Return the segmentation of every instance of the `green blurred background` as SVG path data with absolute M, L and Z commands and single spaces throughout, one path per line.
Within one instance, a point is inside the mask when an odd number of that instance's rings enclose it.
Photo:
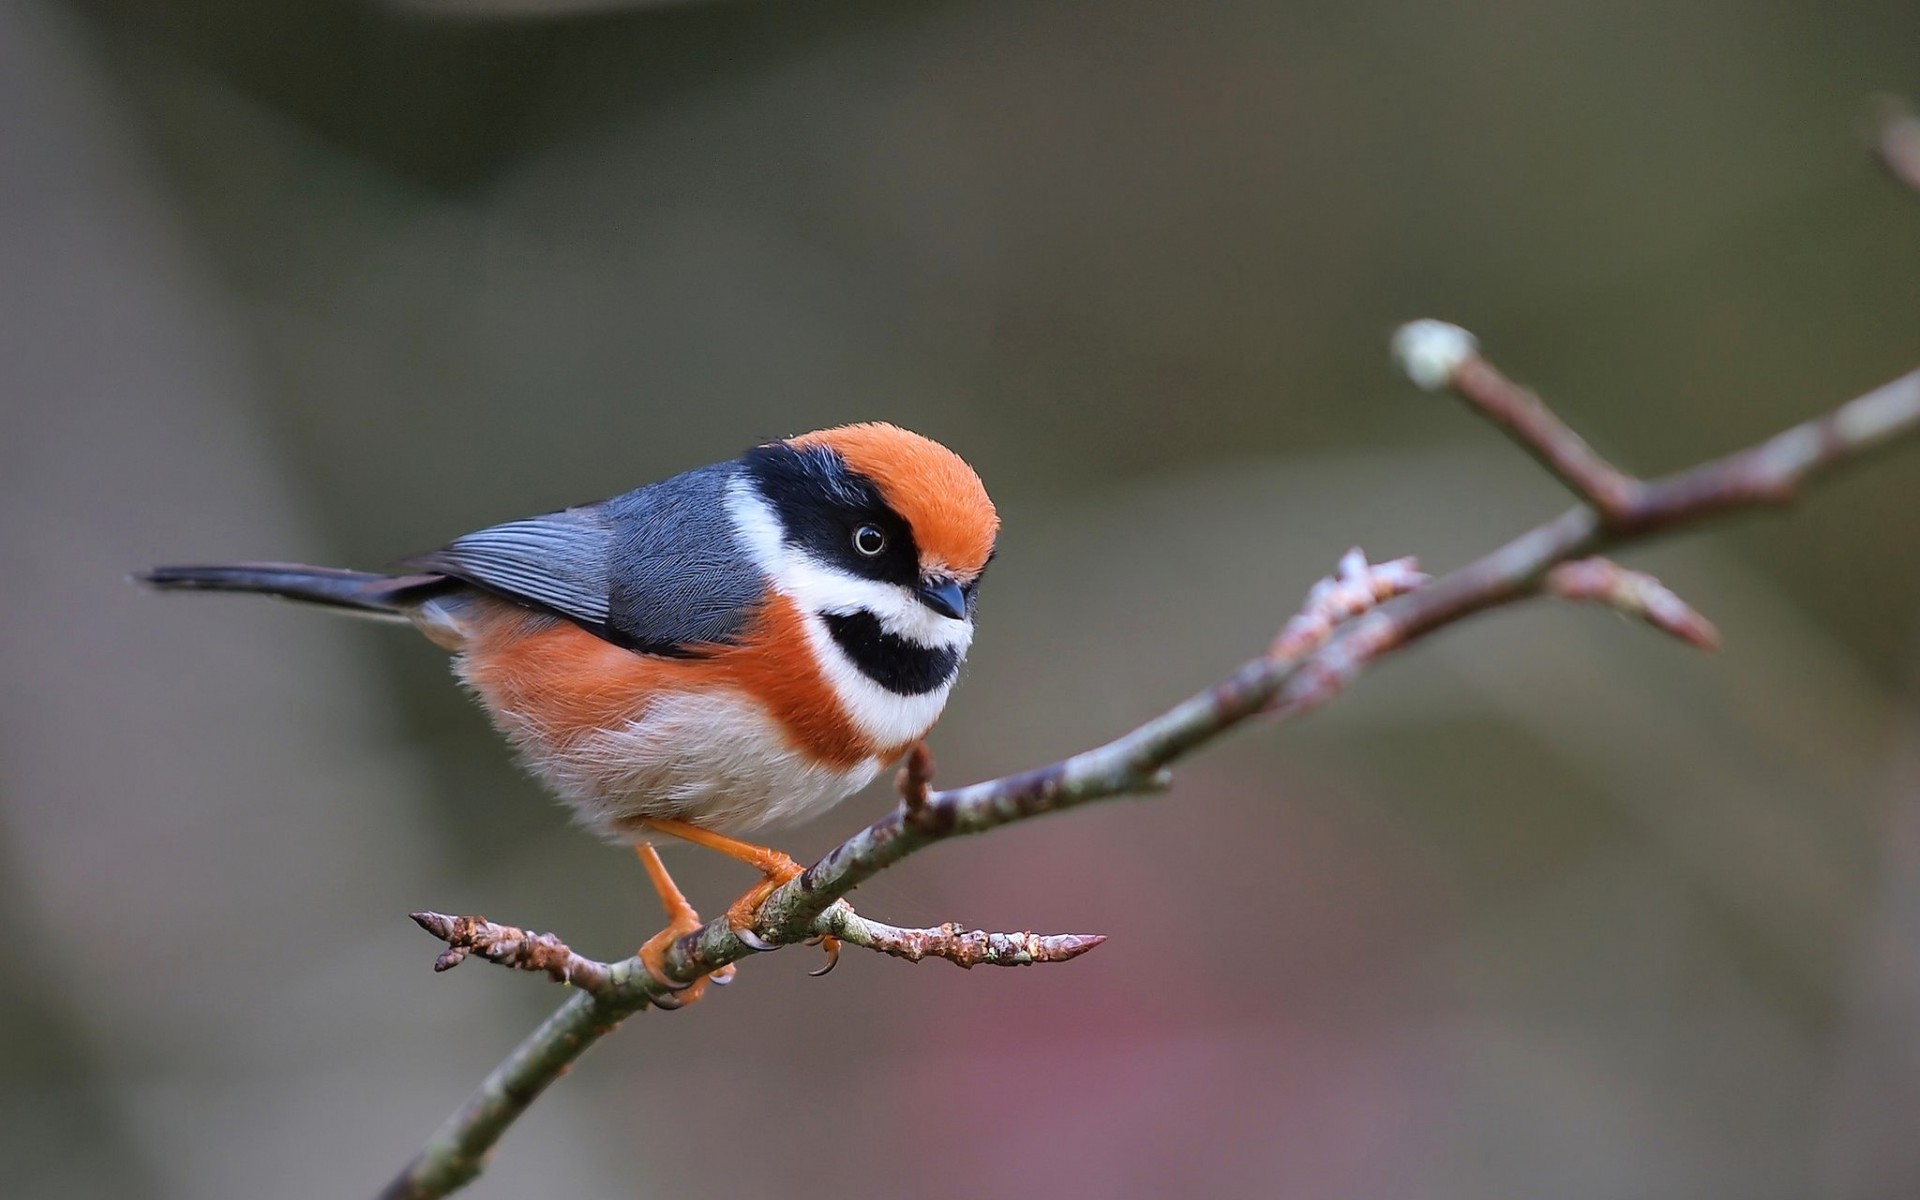
M 1411 316 L 1457 319 L 1609 453 L 1651 472 L 1750 442 L 1920 362 L 1920 202 L 1876 175 L 1857 133 L 1870 94 L 1920 91 L 1920 9 L 1906 3 L 744 3 L 13 0 L 0 8 L 0 712 L 0 1191 L 13 1198 L 369 1196 L 559 994 L 548 982 L 475 965 L 438 977 L 409 909 L 483 912 L 619 956 L 658 926 L 632 857 L 584 837 L 518 773 L 422 639 L 257 601 L 153 598 L 122 577 L 152 562 L 267 557 L 374 566 L 480 525 L 615 492 L 772 437 L 844 420 L 887 418 L 947 441 L 979 467 L 1007 522 L 971 668 L 933 742 L 951 783 L 1036 764 L 1123 730 L 1251 654 L 1350 543 L 1445 569 L 1561 508 L 1558 490 L 1491 430 L 1393 377 L 1384 340 Z M 632 1021 L 513 1130 L 474 1196 L 1895 1197 L 1920 1190 L 1920 521 L 1920 454 L 1852 473 L 1794 511 L 1636 553 L 1722 624 L 1727 652 L 1706 658 L 1596 611 L 1540 608 L 1480 621 L 1382 666 L 1337 706 L 1286 729 L 1245 732 L 1182 771 L 1177 790 L 938 849 L 860 891 L 867 912 L 892 921 L 1108 932 L 1098 953 L 1058 969 L 965 972 L 854 953 L 823 981 L 809 953 L 758 959 L 704 1005 Z M 710 912 L 749 882 L 737 865 L 682 851 L 675 870 Z M 780 841 L 815 854 L 888 805 L 880 788 Z

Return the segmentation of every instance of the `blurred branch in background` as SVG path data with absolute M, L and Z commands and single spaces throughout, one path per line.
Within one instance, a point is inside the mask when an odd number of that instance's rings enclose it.
M 1373 566 L 1353 550 L 1266 651 L 1222 681 L 1112 742 L 1039 769 L 948 791 L 930 790 L 930 762 L 917 752 L 901 775 L 902 803 L 768 896 L 751 928 L 735 929 L 723 917 L 674 943 L 663 961 L 667 979 L 654 978 L 636 958 L 609 965 L 580 959 L 558 941 L 475 919 L 422 914 L 415 919 L 450 945 L 436 966 L 445 969 L 469 952 L 580 985 L 582 989 L 518 1046 L 382 1194 L 388 1200 L 442 1197 L 478 1175 L 484 1157 L 508 1126 L 588 1047 L 642 1007 L 679 1007 L 677 994 L 751 954 L 830 935 L 911 958 L 933 953 L 962 962 L 1029 962 L 1072 957 L 1098 944 L 1092 937 L 1057 943 L 1062 953 L 1042 954 L 1050 939 L 939 930 L 906 931 L 864 922 L 844 901 L 852 889 L 928 845 L 1106 798 L 1162 789 L 1170 781 L 1165 769 L 1257 714 L 1286 719 L 1330 702 L 1366 665 L 1399 648 L 1479 612 L 1541 595 L 1604 603 L 1704 649 L 1718 644 L 1714 628 L 1657 580 L 1594 556 L 1600 551 L 1737 510 L 1786 503 L 1816 474 L 1920 429 L 1920 370 L 1750 448 L 1660 479 L 1643 481 L 1612 466 L 1530 392 L 1514 384 L 1480 355 L 1473 336 L 1453 325 L 1423 320 L 1401 328 L 1394 338 L 1394 354 L 1409 377 L 1429 391 L 1448 387 L 1513 437 L 1580 497 L 1582 504 L 1430 584 L 1405 560 Z M 1890 113 L 1875 144 L 1900 179 L 1920 183 L 1902 168 L 1917 140 L 1910 118 Z

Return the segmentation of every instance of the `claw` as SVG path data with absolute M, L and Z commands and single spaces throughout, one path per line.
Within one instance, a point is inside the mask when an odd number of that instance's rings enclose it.
M 664 1012 L 677 1011 L 694 1002 L 698 997 L 683 998 L 676 994 L 668 994 L 655 997 L 651 1001 L 654 1007 Z
M 676 923 L 671 923 L 640 946 L 637 955 L 646 971 L 659 984 L 670 991 L 678 993 L 690 989 L 696 982 L 681 982 L 673 979 L 666 974 L 663 968 L 664 957 L 667 951 L 678 938 L 692 931 Z
M 807 941 L 807 946 L 819 945 L 827 955 L 827 963 L 818 969 L 808 973 L 812 977 L 821 977 L 830 973 L 837 965 L 840 957 L 841 943 L 840 939 L 827 935 L 820 935 Z
M 762 879 L 727 908 L 726 918 L 730 929 L 747 945 L 757 951 L 770 951 L 778 947 L 755 932 L 761 906 L 773 892 L 803 873 L 804 868 L 787 855 L 771 848 L 749 844 L 680 820 L 649 817 L 645 827 L 722 853 L 752 866 L 762 873 Z M 838 961 L 838 941 L 826 938 L 829 956 L 828 971 Z M 657 864 L 657 857 L 652 857 L 649 864 Z M 642 857 L 652 855 L 649 847 Z M 669 895 L 662 890 L 663 901 Z
M 731 927 L 736 933 L 753 928 L 757 920 L 759 908 L 773 892 L 800 874 L 804 868 L 790 859 L 768 868 L 762 880 L 729 906 L 726 916 Z

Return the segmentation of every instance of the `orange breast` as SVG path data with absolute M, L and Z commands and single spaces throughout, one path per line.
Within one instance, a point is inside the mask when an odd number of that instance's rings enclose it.
M 642 655 L 618 647 L 571 623 L 503 601 L 491 601 L 484 612 L 475 612 L 465 649 L 463 674 L 492 712 L 532 726 L 548 742 L 560 747 L 597 731 L 621 728 L 643 716 L 651 700 L 663 693 L 720 688 L 736 689 L 762 704 L 794 748 L 820 764 L 845 769 L 897 748 L 876 746 L 855 728 L 813 658 L 798 609 L 786 597 L 773 597 L 737 645 L 718 648 L 709 656 L 681 659 Z

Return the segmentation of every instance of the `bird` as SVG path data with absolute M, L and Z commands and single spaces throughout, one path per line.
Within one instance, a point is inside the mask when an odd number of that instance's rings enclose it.
M 702 923 L 661 862 L 653 839 L 667 835 L 747 862 L 762 878 L 726 910 L 733 929 L 749 930 L 765 897 L 802 870 L 787 854 L 734 836 L 815 817 L 859 790 L 923 739 L 942 713 L 973 640 L 979 584 L 997 549 L 1000 517 L 974 469 L 941 443 L 881 421 L 829 428 L 753 446 L 737 458 L 697 468 L 607 499 L 481 529 L 398 563 L 399 574 L 266 562 L 155 567 L 136 576 L 152 588 L 265 594 L 355 615 L 408 623 L 452 656 L 452 671 L 536 777 L 594 834 L 634 847 L 665 909 L 668 924 L 639 949 L 641 963 L 664 984 L 683 990 L 661 970 L 666 948 Z

